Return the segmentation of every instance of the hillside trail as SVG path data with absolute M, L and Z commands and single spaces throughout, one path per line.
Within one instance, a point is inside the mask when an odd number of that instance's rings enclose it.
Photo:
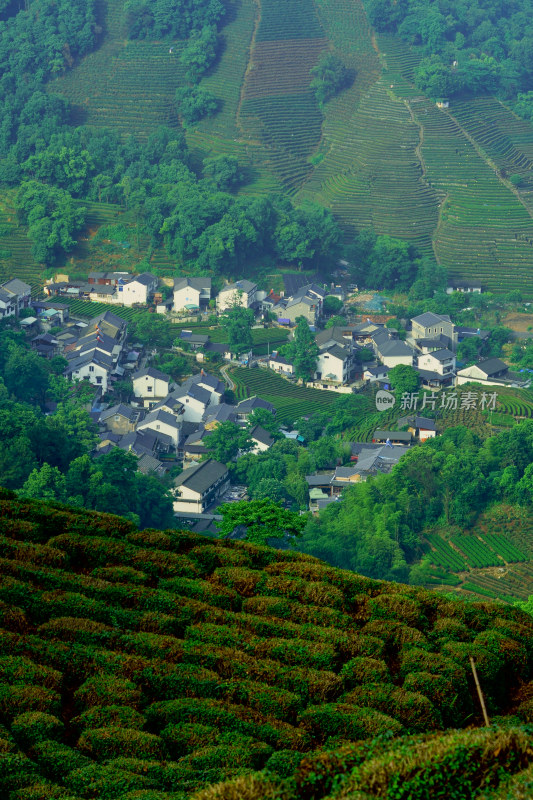
M 256 140 L 250 138 L 247 134 L 241 118 L 241 110 L 245 97 L 247 85 L 247 79 L 249 74 L 254 68 L 253 59 L 253 55 L 255 47 L 257 34 L 261 20 L 261 0 L 252 0 L 256 8 L 256 13 L 253 31 L 249 47 L 248 62 L 241 86 L 238 104 L 235 117 L 235 123 L 242 136 L 245 143 L 260 146 L 264 146 L 263 142 Z

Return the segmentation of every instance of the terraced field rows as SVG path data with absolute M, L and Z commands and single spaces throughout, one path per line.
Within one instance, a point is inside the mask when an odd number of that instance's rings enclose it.
M 317 390 L 291 384 L 283 378 L 269 370 L 256 368 L 252 369 L 238 368 L 231 371 L 231 376 L 237 387 L 236 394 L 239 399 L 253 395 L 256 395 L 273 404 L 277 411 L 277 419 L 282 422 L 295 420 L 300 416 L 327 408 L 340 395 L 335 392 Z
M 245 135 L 267 146 L 266 158 L 274 173 L 289 193 L 295 192 L 309 175 L 312 169 L 307 160 L 320 141 L 322 118 L 313 93 L 309 86 L 311 79 L 309 71 L 317 62 L 321 51 L 328 45 L 311 0 L 262 0 L 255 39 L 243 89 L 239 120 Z
M 32 242 L 27 238 L 25 229 L 18 224 L 15 210 L 4 196 L 0 204 L 0 283 L 15 277 L 29 284 L 32 288 L 32 294 L 38 294 L 42 286 L 42 266 L 34 260 L 31 252 Z
M 83 59 L 76 69 L 51 82 L 48 87 L 50 91 L 66 95 L 74 105 L 74 122 L 79 125 L 85 123 L 100 127 L 109 127 L 125 134 L 133 134 L 143 137 L 159 125 L 178 126 L 178 120 L 173 101 L 175 89 L 183 83 L 184 71 L 179 62 L 179 54 L 184 45 L 183 41 L 172 43 L 172 54 L 168 42 L 134 41 L 124 40 L 120 22 L 123 5 L 122 0 L 107 0 L 102 9 L 102 20 L 106 34 L 105 40 L 100 48 Z

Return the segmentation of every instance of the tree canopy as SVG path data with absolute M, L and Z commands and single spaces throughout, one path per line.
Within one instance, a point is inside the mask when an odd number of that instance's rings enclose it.
M 301 316 L 296 319 L 296 326 L 293 339 L 286 345 L 282 348 L 283 354 L 294 366 L 295 373 L 296 377 L 305 381 L 313 377 L 316 367 L 319 349 L 314 336 L 310 329 L 308 320 L 305 317 Z
M 267 499 L 260 499 L 250 501 L 222 504 L 218 510 L 223 517 L 222 522 L 216 522 L 220 537 L 228 537 L 237 532 L 241 529 L 246 540 L 259 545 L 266 545 L 275 540 L 285 541 L 291 543 L 301 535 L 306 521 L 306 517 L 285 509 L 278 504 Z

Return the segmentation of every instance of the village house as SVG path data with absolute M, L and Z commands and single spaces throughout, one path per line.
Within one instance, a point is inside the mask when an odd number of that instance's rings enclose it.
M 117 294 L 118 302 L 126 306 L 132 306 L 135 304 L 146 304 L 151 296 L 157 289 L 159 281 L 157 277 L 149 273 L 143 273 L 122 284 L 119 282 L 117 288 Z
M 163 434 L 168 436 L 173 446 L 177 449 L 179 444 L 181 427 L 180 423 L 174 415 L 162 409 L 158 409 L 149 413 L 137 426 L 137 431 L 143 431 L 148 429 L 153 431 L 157 434 Z
M 435 438 L 436 434 L 436 425 L 435 420 L 418 416 L 414 418 L 414 419 L 408 430 L 414 436 L 421 442 L 423 442 L 431 438 Z
M 217 299 L 217 308 L 220 313 L 235 305 L 239 305 L 248 308 L 252 307 L 256 302 L 257 288 L 257 284 L 245 279 L 243 279 L 227 285 L 219 292 Z
M 411 319 L 411 339 L 415 341 L 421 339 L 434 339 L 440 335 L 446 337 L 446 347 L 455 350 L 456 346 L 455 326 L 448 315 L 439 315 L 432 312 L 426 312 Z
M 238 424 L 243 425 L 247 423 L 250 415 L 256 410 L 260 408 L 264 409 L 275 415 L 276 411 L 275 407 L 270 403 L 254 395 L 240 401 L 235 408 L 236 420 Z
M 471 366 L 457 371 L 456 381 L 456 385 L 460 386 L 466 383 L 473 382 L 489 386 L 510 386 L 522 388 L 527 388 L 531 383 L 531 378 L 527 377 L 525 378 L 519 374 L 510 372 L 507 364 L 498 358 L 490 358 L 478 362 Z
M 211 297 L 211 278 L 207 277 L 185 277 L 180 279 L 174 284 L 173 303 L 174 312 L 191 311 L 203 309 L 207 306 Z
M 383 430 L 374 430 L 372 442 L 389 446 L 391 445 L 396 446 L 410 446 L 412 442 L 412 435 L 410 432 Z
M 268 367 L 279 374 L 287 376 L 293 376 L 295 371 L 294 366 L 286 359 L 275 351 L 268 359 Z
M 209 393 L 209 404 L 215 405 L 221 402 L 225 392 L 225 385 L 222 381 L 211 374 L 201 370 L 201 372 L 189 377 L 181 386 L 182 391 L 187 391 L 194 387 L 200 387 Z
M 250 451 L 251 453 L 258 454 L 266 451 L 273 445 L 275 441 L 271 434 L 259 425 L 256 425 L 250 430 L 249 435 L 254 443 L 254 447 Z
M 455 371 L 456 361 L 454 354 L 449 349 L 440 349 L 423 354 L 418 356 L 418 367 L 426 371 L 435 372 L 444 377 L 449 376 L 451 381 Z
M 173 493 L 175 498 L 173 504 L 174 511 L 180 513 L 186 512 L 203 513 L 220 498 L 229 486 L 229 473 L 226 466 L 211 459 L 209 459 L 184 471 L 174 480 Z
M 134 374 L 132 378 L 133 388 L 135 397 L 142 400 L 146 408 L 149 408 L 156 403 L 166 398 L 170 391 L 172 383 L 170 376 L 160 371 L 153 367 L 147 367 Z
M 31 286 L 17 278 L 13 278 L 0 284 L 0 318 L 12 315 L 18 315 L 20 311 L 30 306 L 31 302 Z
M 135 430 L 136 426 L 142 418 L 143 412 L 123 403 L 120 403 L 101 412 L 99 417 L 98 422 L 106 427 L 111 432 L 122 435 Z
M 352 353 L 348 350 L 336 344 L 318 353 L 315 377 L 316 380 L 329 380 L 337 383 L 344 384 L 348 382 L 350 378 L 353 361 Z

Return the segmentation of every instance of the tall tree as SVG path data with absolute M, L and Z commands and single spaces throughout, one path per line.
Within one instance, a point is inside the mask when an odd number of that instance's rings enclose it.
M 301 315 L 296 321 L 297 325 L 295 330 L 294 337 L 290 343 L 284 347 L 283 353 L 294 365 L 296 377 L 305 381 L 312 378 L 316 369 L 317 360 L 319 352 L 314 336 L 310 329 L 308 320 Z
M 205 443 L 209 451 L 209 456 L 223 463 L 227 463 L 231 461 L 238 455 L 239 451 L 246 452 L 253 448 L 253 443 L 249 436 L 249 430 L 241 428 L 234 423 L 228 420 L 217 425 L 205 438 Z
M 251 329 L 254 322 L 254 315 L 252 309 L 242 307 L 237 300 L 222 316 L 220 320 L 221 325 L 228 335 L 228 341 L 230 352 L 238 356 L 242 352 L 251 350 L 253 343 Z
M 225 538 L 235 534 L 243 533 L 246 540 L 259 545 L 267 545 L 272 540 L 291 542 L 302 534 L 306 521 L 306 517 L 282 508 L 279 504 L 272 502 L 267 499 L 222 504 L 218 510 L 223 517 L 222 521 L 216 523 L 219 530 L 219 536 Z

